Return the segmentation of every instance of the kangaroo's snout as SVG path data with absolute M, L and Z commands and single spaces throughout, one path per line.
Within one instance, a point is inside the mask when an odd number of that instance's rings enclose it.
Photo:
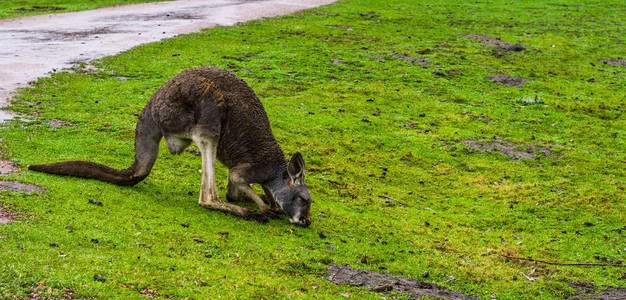
M 311 219 L 309 215 L 308 217 L 304 218 L 296 217 L 298 218 L 290 218 L 290 222 L 293 224 L 306 228 L 307 227 L 311 224 Z

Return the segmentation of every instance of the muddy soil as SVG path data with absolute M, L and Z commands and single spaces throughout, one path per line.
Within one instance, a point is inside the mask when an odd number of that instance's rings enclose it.
M 66 9 L 62 7 L 52 6 L 39 6 L 35 5 L 35 6 L 20 8 L 15 9 L 14 11 L 19 13 L 28 12 L 52 12 L 56 11 L 65 10 Z
M 463 36 L 475 40 L 481 41 L 486 46 L 492 47 L 502 51 L 511 52 L 520 52 L 525 50 L 526 46 L 519 44 L 512 43 L 503 41 L 499 38 L 495 38 L 487 35 L 481 34 L 465 34 L 460 36 Z
M 16 218 L 20 217 L 29 217 L 26 213 L 16 212 L 12 209 L 8 208 L 8 206 L 9 205 L 0 203 L 0 225 L 12 223 L 16 221 Z
M 18 169 L 13 162 L 8 161 L 0 159 L 0 176 L 5 176 L 15 174 L 16 171 L 18 171 Z
M 414 64 L 418 64 L 424 66 L 432 65 L 433 63 L 425 59 L 422 59 L 404 55 L 398 54 L 394 54 L 393 57 L 403 59 L 410 62 Z
M 49 125 L 51 129 L 53 129 L 61 127 L 70 127 L 74 125 L 69 122 L 64 120 L 52 119 L 51 120 L 47 120 L 42 123 L 44 123 Z
M 14 222 L 14 220 L 15 214 L 11 212 L 6 211 L 5 212 L 1 206 L 0 207 L 0 225 Z
M 66 287 L 60 288 L 54 288 L 46 285 L 42 282 L 38 282 L 32 287 L 32 291 L 29 295 L 30 298 L 24 298 L 27 299 L 74 299 L 75 297 L 76 291 Z M 44 296 L 52 293 L 56 293 L 55 294 L 59 293 L 61 294 L 60 298 L 52 298 Z
M 553 153 L 549 148 L 537 146 L 529 144 L 519 143 L 499 139 L 495 139 L 490 141 L 466 140 L 460 142 L 475 150 L 482 152 L 498 152 L 517 160 L 522 159 L 535 159 L 543 156 L 548 157 Z
M 438 285 L 400 276 L 384 274 L 369 270 L 353 268 L 349 266 L 330 265 L 327 267 L 328 273 L 325 278 L 330 280 L 337 284 L 348 284 L 353 286 L 366 287 L 371 291 L 387 293 L 390 292 L 395 292 L 407 294 L 412 298 L 430 297 L 436 299 L 478 299 L 478 298 L 453 291 Z
M 491 75 L 486 77 L 489 80 L 495 83 L 498 83 L 505 86 L 516 87 L 522 87 L 525 82 L 529 82 L 531 80 L 515 76 L 497 75 Z
M 39 192 L 43 193 L 48 191 L 46 189 L 40 186 L 33 184 L 24 183 L 13 181 L 1 181 L 0 179 L 0 192 L 5 191 L 12 191 L 29 193 L 32 192 Z
M 626 66 L 626 59 L 620 58 L 616 58 L 618 59 L 600 59 L 601 62 L 612 66 Z
M 614 288 L 610 287 L 604 288 L 598 288 L 589 282 L 568 282 L 568 285 L 572 288 L 576 289 L 580 294 L 573 297 L 569 298 L 569 300 L 589 300 L 593 299 L 604 300 L 622 300 L 626 299 L 626 288 Z

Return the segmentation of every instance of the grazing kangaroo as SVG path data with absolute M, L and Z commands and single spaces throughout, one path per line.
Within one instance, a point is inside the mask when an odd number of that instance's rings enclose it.
M 261 102 L 250 87 L 241 79 L 229 71 L 211 67 L 197 67 L 180 72 L 155 92 L 144 108 L 138 120 L 135 133 L 135 161 L 129 168 L 121 170 L 88 161 L 71 161 L 28 166 L 30 170 L 56 174 L 96 179 L 123 186 L 133 186 L 148 176 L 157 158 L 160 140 L 164 136 L 169 153 L 179 154 L 194 141 L 199 148 L 202 160 L 202 178 L 199 205 L 211 209 L 226 212 L 247 219 L 253 219 L 263 222 L 282 210 L 294 224 L 306 227 L 310 224 L 310 206 L 312 201 L 305 182 L 305 163 L 300 153 L 295 153 L 288 162 L 271 131 L 269 121 Z M 228 181 L 226 195 L 227 200 L 253 200 L 258 206 L 259 212 L 221 201 L 217 193 L 215 169 L 216 158 L 228 168 Z M 254 183 L 261 184 L 270 206 L 249 185 Z

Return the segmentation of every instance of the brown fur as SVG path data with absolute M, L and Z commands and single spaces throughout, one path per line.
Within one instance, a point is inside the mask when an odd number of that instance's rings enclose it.
M 97 179 L 119 185 L 134 185 L 147 177 L 158 155 L 158 145 L 161 138 L 165 137 L 169 152 L 180 153 L 194 140 L 203 154 L 203 177 L 200 204 L 206 207 L 232 213 L 243 217 L 264 220 L 265 216 L 241 207 L 219 201 L 215 187 L 214 166 L 216 158 L 229 169 L 229 186 L 227 195 L 255 200 L 264 215 L 270 213 L 269 207 L 248 187 L 250 183 L 259 183 L 274 195 L 268 195 L 270 203 L 283 201 L 285 206 L 294 207 L 291 198 L 299 198 L 307 200 L 296 206 L 301 212 L 293 213 L 299 221 L 291 221 L 303 225 L 308 225 L 310 198 L 304 184 L 304 162 L 299 154 L 289 164 L 271 131 L 269 120 L 261 103 L 251 88 L 242 80 L 232 73 L 221 69 L 209 67 L 198 67 L 183 71 L 175 76 L 156 91 L 144 108 L 137 124 L 135 138 L 135 161 L 129 168 L 120 170 L 92 162 L 74 161 L 29 166 L 29 169 L 48 173 Z M 291 174 L 293 180 L 285 180 L 287 173 Z

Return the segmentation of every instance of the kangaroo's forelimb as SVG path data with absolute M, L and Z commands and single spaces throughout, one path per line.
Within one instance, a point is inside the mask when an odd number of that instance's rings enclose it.
M 30 170 L 60 175 L 65 175 L 99 180 L 122 186 L 132 186 L 140 182 L 148 176 L 158 156 L 159 144 L 162 134 L 151 116 L 150 110 L 146 107 L 141 114 L 137 124 L 135 136 L 135 157 L 134 162 L 128 169 L 117 169 L 93 162 L 83 161 L 70 161 L 45 164 L 31 165 L 27 168 Z

